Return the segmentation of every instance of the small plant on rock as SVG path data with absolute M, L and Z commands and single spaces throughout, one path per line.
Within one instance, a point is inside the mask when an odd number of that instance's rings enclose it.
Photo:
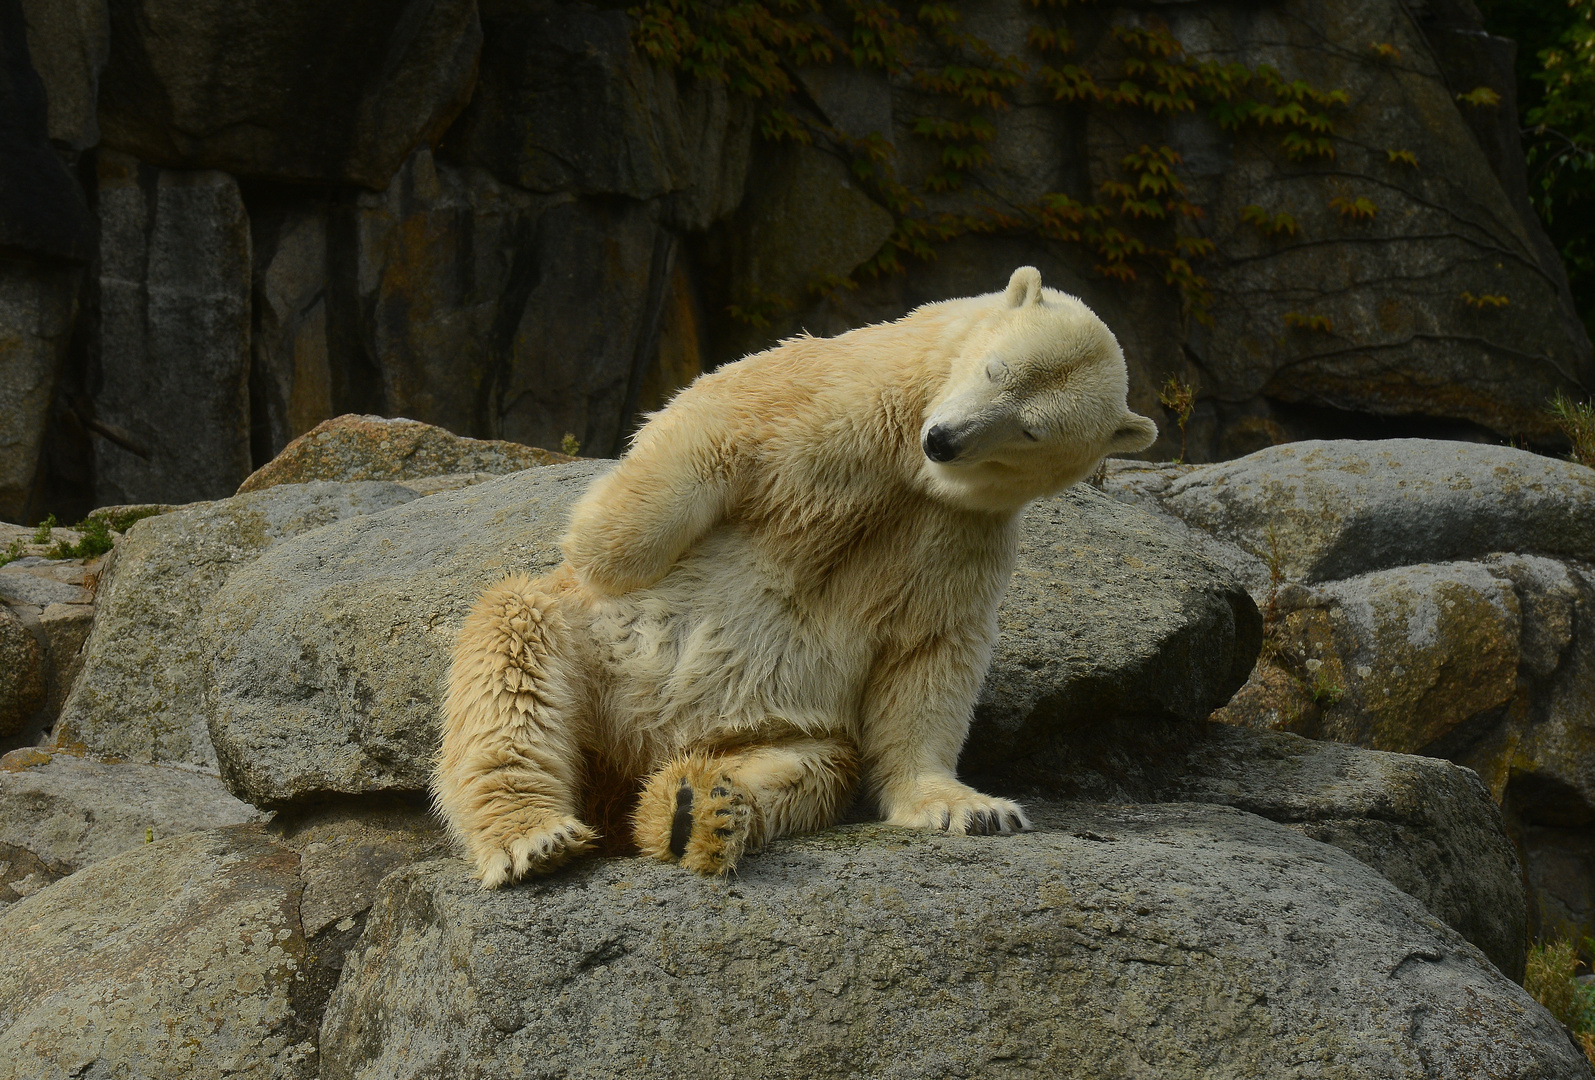
M 1595 1067 L 1595 984 L 1576 982 L 1576 975 L 1580 964 L 1574 944 L 1567 940 L 1554 940 L 1532 946 L 1528 953 L 1523 984 L 1525 989 L 1573 1033 L 1591 1064 Z M 1585 938 L 1585 946 L 1588 951 L 1595 954 L 1595 939 Z
M 561 448 L 562 452 L 569 456 L 574 457 L 578 455 L 580 448 L 580 444 L 573 433 L 567 432 L 563 437 L 561 444 Z
M 1170 374 L 1159 393 L 1159 402 L 1167 409 L 1175 415 L 1181 438 L 1180 452 L 1174 464 L 1183 464 L 1186 451 L 1186 436 L 1188 422 L 1194 410 L 1196 387 L 1192 384 L 1182 383 L 1175 375 Z
M 1595 402 L 1578 402 L 1559 392 L 1550 405 L 1550 412 L 1555 422 L 1572 444 L 1571 460 L 1595 469 Z
M 32 542 L 39 545 L 46 544 L 50 541 L 51 531 L 58 523 L 54 515 L 50 513 L 36 528 Z
M 61 539 L 49 552 L 48 557 L 52 559 L 95 558 L 111 550 L 114 545 L 110 527 L 104 519 L 91 517 L 80 522 L 74 528 L 81 531 L 82 535 L 76 544 Z

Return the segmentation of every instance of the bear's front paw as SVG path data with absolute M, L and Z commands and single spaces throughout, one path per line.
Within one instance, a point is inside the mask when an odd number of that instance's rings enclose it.
M 942 782 L 923 788 L 907 798 L 896 800 L 887 807 L 886 823 L 894 826 L 942 831 L 952 835 L 980 835 L 1013 833 L 1030 830 L 1032 826 L 1021 807 L 1012 801 L 984 795 L 965 785 L 954 782 Z
M 490 835 L 474 837 L 471 845 L 474 861 L 484 889 L 495 889 L 529 875 L 551 872 L 578 855 L 591 849 L 598 838 L 594 830 L 572 815 L 526 814 L 527 821 L 497 821 Z
M 668 766 L 652 778 L 645 789 L 637 815 L 636 841 L 644 854 L 666 861 L 678 861 L 686 868 L 705 875 L 729 874 L 748 847 L 753 822 L 753 806 L 750 794 L 730 776 L 708 763 L 689 759 Z

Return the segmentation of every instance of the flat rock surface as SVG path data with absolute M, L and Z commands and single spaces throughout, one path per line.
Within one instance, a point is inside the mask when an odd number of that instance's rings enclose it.
M 952 838 L 863 824 L 776 843 L 728 882 L 699 880 L 674 867 L 638 860 L 594 860 L 519 887 L 484 893 L 456 859 L 421 864 L 389 877 L 325 1016 L 321 1042 L 323 1078 L 446 1078 L 541 1074 L 556 1060 L 561 1077 L 609 1077 L 636 1070 L 682 1077 L 933 1076 L 1443 1078 L 1582 1078 L 1588 1068 L 1558 1023 L 1468 944 L 1387 882 L 1341 852 L 1244 812 L 1209 806 L 1106 807 L 1037 806 L 1038 832 L 1003 838 Z
M 465 473 L 506 474 L 537 466 L 574 460 L 564 454 L 507 441 L 464 438 L 436 426 L 407 419 L 349 414 L 327 420 L 290 442 L 272 461 L 249 476 L 238 489 L 240 493 L 262 490 L 276 485 L 314 481 L 384 480 L 402 482 Z
M 1376 870 L 1479 948 L 1506 974 L 1522 976 L 1527 936 L 1526 902 L 1519 863 L 1490 794 L 1474 773 L 1441 760 L 1370 751 L 1278 732 L 1250 730 L 1213 722 L 1188 723 L 1124 718 L 1089 719 L 1038 738 L 1024 753 L 991 761 L 984 770 L 969 771 L 970 751 L 960 767 L 977 786 L 1011 795 L 1027 805 L 1034 799 L 1129 803 L 1193 802 L 1230 805 L 1287 826 L 1340 849 Z
M 0 1079 L 51 1077 L 274 1078 L 306 1080 L 314 1076 L 315 1028 L 300 1021 L 294 998 L 308 954 L 297 913 L 297 855 L 253 824 L 163 840 L 96 864 L 6 909 L 0 916 L 6 961 L 0 968 Z
M 62 745 L 145 762 L 168 761 L 214 768 L 215 762 L 200 705 L 204 660 L 213 647 L 201 627 L 201 611 L 231 574 L 283 539 L 347 517 L 373 513 L 415 499 L 415 493 L 392 483 L 304 484 L 195 505 L 137 522 L 127 532 L 98 590 L 96 620 L 85 646 L 84 670 L 64 704 L 55 739 Z
M 27 850 L 61 876 L 127 850 L 176 835 L 260 820 L 261 812 L 233 797 L 216 776 L 187 770 L 130 763 L 109 763 L 68 755 L 25 750 L 0 759 L 0 843 Z
M 1374 441 L 1305 441 L 1276 446 L 1236 460 L 1196 467 L 1172 479 L 1156 496 L 1165 510 L 1267 561 L 1273 551 L 1288 581 L 1319 582 L 1406 564 L 1468 558 L 1501 551 L 1595 559 L 1595 469 L 1506 447 L 1431 440 L 1401 439 Z
M 435 744 L 438 703 L 454 632 L 480 591 L 509 572 L 542 573 L 555 565 L 569 507 L 606 463 L 584 462 L 541 469 L 431 497 L 381 515 L 347 521 L 280 546 L 234 577 L 210 608 L 203 634 L 214 643 L 207 691 L 211 730 L 223 776 L 239 796 L 259 805 L 276 805 L 332 792 L 424 790 Z M 1200 717 L 1219 705 L 1245 680 L 1260 639 L 1260 621 L 1245 591 L 1191 551 L 1158 518 L 1082 491 L 1033 508 L 1013 589 L 999 617 L 1004 630 L 974 738 L 988 756 L 1005 754 L 1071 710 Z

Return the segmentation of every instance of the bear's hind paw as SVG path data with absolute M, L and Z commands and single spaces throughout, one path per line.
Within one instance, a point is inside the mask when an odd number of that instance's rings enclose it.
M 665 861 L 679 861 L 685 868 L 710 876 L 729 874 L 748 848 L 753 822 L 753 806 L 750 794 L 726 774 L 684 763 L 657 774 L 646 790 L 638 817 L 637 843 L 644 853 Z
M 475 862 L 484 889 L 495 889 L 532 874 L 549 873 L 592 848 L 599 837 L 592 829 L 573 816 L 550 817 L 536 828 L 477 847 Z

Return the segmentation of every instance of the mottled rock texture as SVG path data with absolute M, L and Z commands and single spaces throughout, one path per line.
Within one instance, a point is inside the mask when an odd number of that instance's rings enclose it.
M 202 633 L 210 643 L 205 703 L 222 773 L 238 796 L 260 805 L 278 805 L 329 793 L 425 789 L 435 744 L 438 698 L 455 629 L 480 591 L 509 572 L 541 573 L 555 566 L 568 508 L 604 464 L 583 462 L 540 469 L 432 497 L 389 513 L 347 521 L 277 548 L 231 578 L 209 607 Z M 1012 754 L 1073 711 L 1201 718 L 1243 683 L 1259 640 L 1259 617 L 1244 590 L 1179 543 L 1154 517 L 1081 491 L 1042 503 L 1031 511 L 1015 587 L 998 617 L 1005 630 L 973 740 L 991 755 Z M 1072 613 L 1064 626 L 1049 616 L 1049 606 L 1067 602 Z
M 398 483 L 463 473 L 506 474 L 538 466 L 571 461 L 565 454 L 508 442 L 460 438 L 441 428 L 404 419 L 348 415 L 325 421 L 288 445 L 274 460 L 254 473 L 240 486 L 239 494 L 282 485 L 321 481 L 392 481 Z
M 1276 556 L 1288 581 L 1314 583 L 1419 562 L 1434 562 L 1504 551 L 1595 559 L 1595 469 L 1511 448 L 1434 440 L 1394 439 L 1375 441 L 1308 441 L 1271 448 L 1237 460 L 1189 470 L 1170 480 L 1156 495 L 1163 508 L 1186 522 L 1239 545 L 1261 560 Z
M 310 954 L 297 917 L 297 855 L 252 825 L 155 842 L 96 864 L 0 912 L 0 936 L 6 941 L 8 962 L 0 972 L 0 1075 L 9 1080 L 40 1076 L 129 1075 L 200 1078 L 222 1075 L 298 1078 L 315 1076 L 315 1028 L 297 1013 L 296 991 L 306 980 Z
M 13 868 L 0 876 L 0 887 L 24 876 L 25 863 L 14 855 L 19 848 L 60 878 L 106 858 L 173 836 L 260 820 L 262 813 L 232 797 L 214 774 L 124 762 L 114 764 L 68 755 L 22 749 L 0 759 L 0 842 L 13 849 Z
M 7 664 L 28 666 L 9 668 L 6 676 L 11 682 L 14 703 L 19 697 L 33 701 L 32 710 L 11 711 L 8 722 L 0 721 L 0 754 L 15 747 L 35 744 L 51 729 L 82 666 L 82 648 L 94 620 L 94 590 L 104 561 L 102 557 L 61 559 L 29 554 L 0 567 L 0 604 L 5 620 L 15 620 L 33 641 L 33 648 L 7 651 Z M 52 530 L 50 539 L 58 543 L 76 543 L 78 536 L 74 530 Z M 53 545 L 28 543 L 21 550 L 50 550 Z M 0 526 L 0 544 L 8 541 L 9 527 Z M 31 542 L 37 534 L 24 530 L 20 538 Z M 33 693 L 38 686 L 43 688 L 42 698 Z
M 377 512 L 414 499 L 414 492 L 391 483 L 369 481 L 344 484 L 320 482 L 296 484 L 189 507 L 140 521 L 129 530 L 99 590 L 95 626 L 85 646 L 84 670 L 63 707 L 55 738 L 60 745 L 147 763 L 168 762 L 216 767 L 201 705 L 203 670 L 213 644 L 206 638 L 200 613 L 231 574 L 278 541 L 348 516 Z
M 379 880 L 389 869 L 440 855 L 440 833 L 420 806 L 387 804 L 325 808 L 288 822 L 250 823 L 143 842 L 49 885 L 48 869 L 36 864 L 29 878 L 12 883 L 27 895 L 0 913 L 7 963 L 0 977 L 0 1078 L 111 1075 L 207 1079 L 225 1075 L 277 1080 L 310 1080 L 320 1075 L 317 1047 L 321 1013 L 342 969 L 345 953 L 359 938 Z M 87 763 L 129 792 L 140 777 L 173 771 Z M 29 853 L 0 841 L 0 861 L 25 870 Z M 171 810 L 170 779 L 153 785 L 167 799 L 154 812 Z M 172 824 L 199 824 L 192 806 Z
M 1201 806 L 1092 807 L 1038 807 L 1039 832 L 1004 838 L 947 838 L 865 824 L 780 842 L 730 882 L 702 882 L 672 867 L 636 860 L 596 861 L 514 888 L 484 893 L 458 860 L 422 864 L 389 878 L 327 1012 L 320 1046 L 325 1077 L 488 1077 L 541 1069 L 553 1058 L 567 1077 L 610 1076 L 624 1068 L 686 1076 L 1059 1076 L 1498 1077 L 1578 1078 L 1588 1067 L 1556 1022 L 1476 950 L 1381 878 L 1343 854 L 1241 811 Z

